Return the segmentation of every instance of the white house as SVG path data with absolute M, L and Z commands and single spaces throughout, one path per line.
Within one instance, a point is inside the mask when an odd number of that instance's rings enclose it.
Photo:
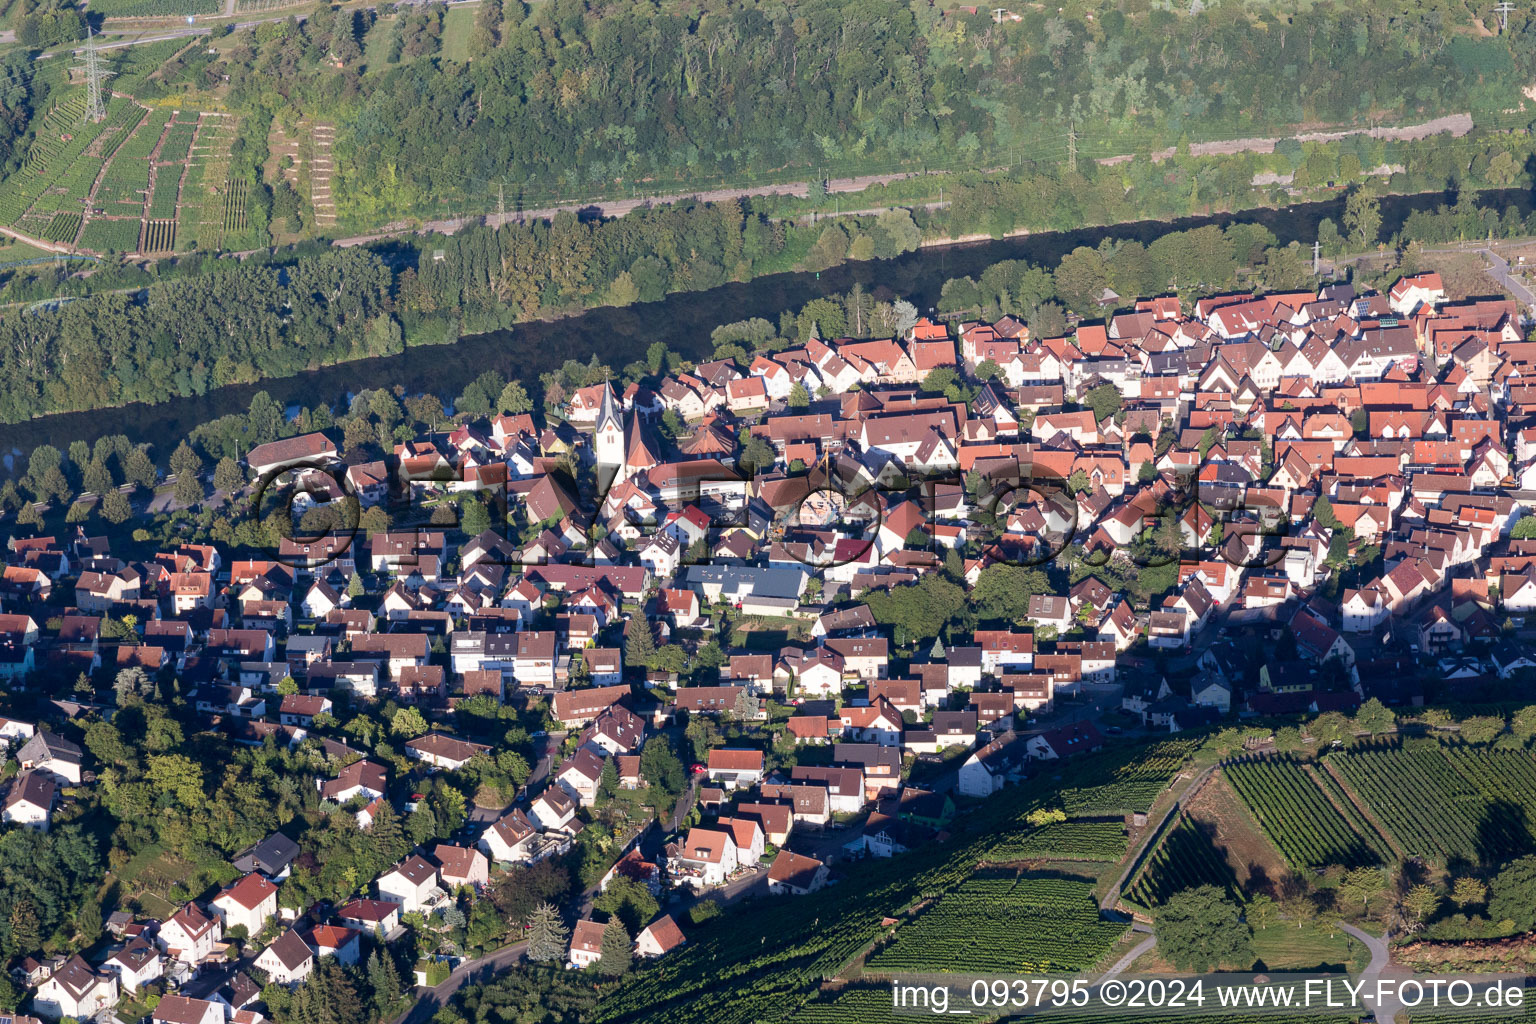
M 116 974 L 96 971 L 80 955 L 74 955 L 39 986 L 33 1001 L 33 1010 L 41 1016 L 55 1019 L 65 1017 L 88 1018 L 116 1003 L 119 993 Z
M 345 925 L 378 936 L 387 936 L 400 925 L 400 908 L 398 904 L 381 900 L 359 899 L 348 902 L 337 910 L 337 918 Z
M 516 863 L 526 859 L 538 829 L 521 809 L 515 809 L 489 826 L 477 844 L 496 862 Z
M 770 892 L 776 895 L 786 894 L 803 895 L 819 890 L 826 884 L 829 872 L 827 866 L 817 859 L 782 850 L 775 858 L 769 872 L 767 885 Z
M 135 992 L 144 985 L 163 976 L 162 958 L 159 950 L 146 938 L 139 936 L 129 942 L 103 964 L 103 969 L 116 973 L 122 989 L 130 993 Z
M 163 997 L 152 1012 L 151 1017 L 152 1024 L 224 1024 L 224 1006 L 213 1001 L 191 998 L 176 994 L 171 994 Z
M 1026 757 L 1024 746 L 1010 729 L 987 745 L 973 752 L 960 767 L 957 778 L 957 790 L 963 795 L 977 797 L 989 796 L 1003 788 L 1011 774 L 1016 773 Z
M 576 802 L 565 790 L 558 786 L 548 786 L 533 802 L 529 810 L 529 819 L 542 830 L 553 830 L 563 828 L 574 818 L 577 806 Z
M 162 924 L 157 939 L 170 957 L 194 965 L 212 953 L 214 944 L 222 938 L 222 927 L 218 918 L 206 914 L 195 903 L 188 903 Z
M 572 934 L 569 951 L 569 963 L 580 969 L 584 969 L 601 959 L 601 946 L 605 926 L 601 923 L 590 920 L 581 920 L 576 922 Z
M 686 943 L 686 939 L 671 916 L 665 914 L 644 928 L 637 935 L 634 945 L 634 951 L 637 956 L 648 958 L 658 957 Z
M 376 882 L 380 899 L 399 904 L 404 913 L 426 910 L 439 892 L 437 867 L 418 855 L 412 855 L 378 878 Z
M 305 939 L 317 958 L 332 956 L 342 965 L 355 965 L 360 960 L 360 941 L 361 931 L 354 928 L 323 925 L 311 929 Z
M 53 777 L 41 771 L 27 771 L 14 779 L 4 803 L 0 818 L 7 824 L 18 824 L 41 831 L 47 831 L 50 821 L 51 810 L 56 794 L 56 785 Z
M 292 928 L 284 932 L 256 958 L 254 965 L 266 973 L 270 982 L 290 986 L 301 983 L 313 970 L 315 959 L 314 952 Z
M 439 866 L 438 874 L 443 886 L 452 892 L 464 886 L 478 889 L 488 884 L 489 862 L 486 855 L 475 849 L 442 843 L 433 846 L 432 856 Z
M 672 867 L 672 873 L 680 882 L 699 890 L 719 885 L 738 867 L 735 842 L 731 834 L 722 830 L 695 826 L 689 830 Z
M 262 875 L 253 871 L 215 897 L 211 904 L 212 912 L 219 916 L 225 935 L 236 927 L 244 927 L 246 936 L 255 937 L 261 933 L 267 921 L 277 913 L 278 901 L 278 887 Z

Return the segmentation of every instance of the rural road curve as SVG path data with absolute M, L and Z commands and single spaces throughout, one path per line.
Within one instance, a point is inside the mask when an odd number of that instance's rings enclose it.
M 1390 951 L 1384 939 L 1370 934 L 1348 923 L 1339 922 L 1342 931 L 1364 944 L 1370 952 L 1370 962 L 1360 977 L 1360 981 L 1366 983 L 1366 991 L 1374 991 L 1378 980 L 1386 969 L 1390 966 Z M 1401 1008 L 1396 999 L 1392 998 L 1384 1001 L 1375 1007 L 1374 1012 L 1375 1020 L 1381 1024 L 1393 1024 L 1396 1011 Z

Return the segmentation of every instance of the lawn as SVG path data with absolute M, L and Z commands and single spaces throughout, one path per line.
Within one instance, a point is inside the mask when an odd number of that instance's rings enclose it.
M 1330 932 L 1323 926 L 1308 924 L 1299 928 L 1288 922 L 1281 921 L 1254 930 L 1252 945 L 1256 957 L 1272 969 L 1310 970 L 1325 965 L 1331 968 L 1347 964 L 1351 970 L 1361 969 L 1369 959 L 1367 951 L 1361 944 L 1352 940 L 1341 931 Z
M 459 6 L 448 9 L 445 17 L 442 41 L 442 57 L 447 60 L 453 60 L 466 64 L 469 60 L 469 45 L 475 33 L 475 20 L 478 7 Z

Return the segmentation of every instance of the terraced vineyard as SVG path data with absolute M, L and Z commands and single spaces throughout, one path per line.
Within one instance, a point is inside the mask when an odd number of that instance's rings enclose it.
M 142 208 L 149 185 L 150 158 L 158 144 L 171 112 L 162 110 L 151 112 L 114 154 L 95 193 L 94 200 L 97 205 L 105 208 L 108 215 L 132 213 L 142 216 Z M 131 211 L 122 207 L 137 207 Z
M 1242 898 L 1236 876 L 1226 859 L 1225 853 L 1204 830 L 1185 814 L 1169 829 L 1149 855 L 1124 891 L 1124 900 L 1134 906 L 1149 910 L 1159 906 L 1171 896 L 1185 889 L 1211 884 L 1224 889 L 1235 898 Z
M 1127 833 L 1121 821 L 1080 821 L 1068 820 L 1005 836 L 988 854 L 988 860 L 997 863 L 1036 859 L 1072 861 L 1117 862 L 1124 856 L 1127 848 Z
M 1223 765 L 1222 771 L 1240 798 L 1247 804 L 1273 844 L 1293 868 L 1315 870 L 1335 863 L 1351 867 L 1380 862 L 1380 852 L 1372 848 L 1368 837 L 1357 831 L 1335 808 L 1296 760 L 1283 757 L 1250 757 Z
M 1503 860 L 1536 850 L 1536 818 L 1531 815 L 1533 767 L 1530 753 L 1523 751 L 1503 751 L 1447 747 L 1429 740 L 1405 744 L 1388 744 L 1331 755 L 1325 761 L 1382 824 L 1403 854 L 1443 861 L 1456 858 L 1485 863 Z
M 44 232 L 44 238 L 49 241 L 63 243 L 72 243 L 79 232 L 82 221 L 82 214 L 61 211 L 55 214 Z
M 894 941 L 866 959 L 868 970 L 892 973 L 914 971 L 995 973 L 1084 970 L 1098 963 L 1126 930 L 1126 924 L 1102 920 L 1090 884 L 1066 879 L 1021 877 L 1015 878 L 973 878 L 942 897 L 911 922 L 898 927 Z M 987 936 L 987 942 L 977 943 L 976 936 Z
M 105 159 L 125 129 L 142 118 L 145 110 L 127 99 L 115 98 L 108 105 L 108 117 L 99 123 L 83 122 L 84 96 L 77 90 L 68 94 L 43 117 L 23 167 L 0 184 L 0 222 L 39 234 L 51 226 L 54 214 L 61 211 L 80 212 Z

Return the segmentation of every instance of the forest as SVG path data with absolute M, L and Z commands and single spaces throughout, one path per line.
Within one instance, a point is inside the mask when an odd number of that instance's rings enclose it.
M 1479 121 L 1515 107 L 1536 69 L 1536 18 L 1518 11 L 1503 36 L 1480 37 L 1462 12 L 1410 4 L 1393 11 L 1324 3 L 1298 10 L 1221 4 L 1189 16 L 1130 2 L 1106 10 L 1026 8 L 1017 21 L 895 0 L 826 0 L 764 5 L 713 2 L 691 7 L 627 1 L 590 9 L 582 0 L 555 0 L 529 9 L 514 1 L 481 10 L 473 56 L 466 64 L 440 54 L 441 8 L 415 9 L 377 24 L 348 12 L 306 23 L 262 26 L 202 71 L 209 79 L 228 74 L 230 99 L 238 108 L 331 118 L 338 124 L 337 206 L 375 219 L 450 205 L 483 211 L 502 199 L 536 207 L 551 200 L 720 181 L 789 180 L 901 168 L 1004 169 L 1066 160 L 1070 131 L 1080 156 L 1139 154 L 1192 141 L 1270 134 L 1288 126 L 1407 122 L 1470 109 Z M 388 48 L 370 45 L 380 28 L 394 33 Z

